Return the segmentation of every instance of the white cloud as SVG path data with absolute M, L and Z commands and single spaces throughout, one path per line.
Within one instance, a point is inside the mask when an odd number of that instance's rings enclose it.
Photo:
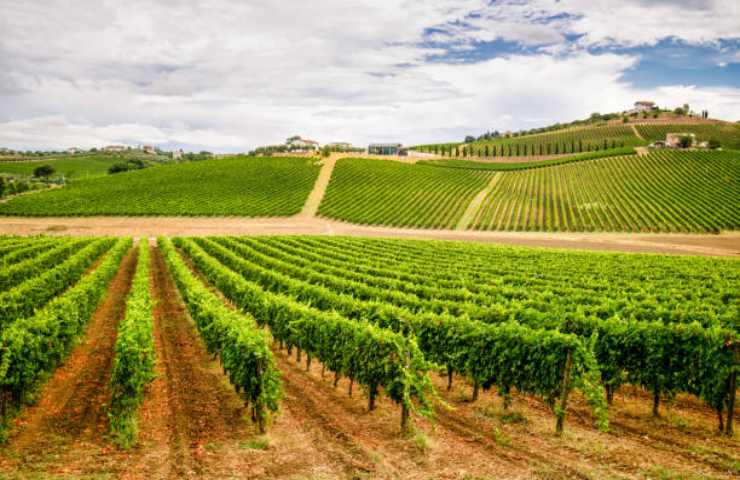
M 605 43 L 649 43 L 677 31 L 689 41 L 710 41 L 728 35 L 738 19 L 736 2 L 707 2 L 704 14 L 684 3 L 633 1 L 626 2 L 544 1 L 488 4 L 485 0 L 385 0 L 328 0 L 317 2 L 230 1 L 50 1 L 41 3 L 5 0 L 0 7 L 0 146 L 45 148 L 125 142 L 181 145 L 218 150 L 244 150 L 260 144 L 278 142 L 294 132 L 324 141 L 347 140 L 362 144 L 375 140 L 398 140 L 409 143 L 455 139 L 487 129 L 531 128 L 533 119 L 564 122 L 597 111 L 622 110 L 638 97 L 652 97 L 668 105 L 688 102 L 735 119 L 740 116 L 736 90 L 692 87 L 669 87 L 647 91 L 634 89 L 619 79 L 638 59 L 632 55 L 590 55 L 581 45 Z M 427 63 L 428 55 L 445 53 L 443 46 L 433 50 L 419 46 L 423 40 L 452 41 L 448 48 L 458 52 L 471 49 L 474 42 L 502 39 L 543 47 L 535 56 L 511 55 L 472 64 Z M 578 45 L 562 43 L 565 34 L 585 34 Z M 423 35 L 430 26 L 446 29 L 448 34 Z

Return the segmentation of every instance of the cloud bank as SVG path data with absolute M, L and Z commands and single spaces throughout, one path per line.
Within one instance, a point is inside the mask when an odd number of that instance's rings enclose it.
M 276 143 L 295 133 L 323 141 L 350 141 L 361 145 L 371 141 L 400 141 L 408 144 L 450 140 L 489 129 L 527 128 L 584 117 L 592 112 L 623 110 L 639 97 L 651 98 L 664 105 L 687 103 L 727 119 L 740 119 L 740 88 L 668 84 L 644 91 L 623 80 L 624 73 L 639 66 L 640 54 L 623 50 L 629 47 L 648 47 L 668 37 L 689 43 L 711 45 L 737 37 L 740 9 L 737 1 L 577 1 L 487 2 L 475 0 L 411 0 L 294 2 L 206 0 L 134 1 L 66 1 L 28 2 L 4 0 L 0 8 L 0 147 L 29 148 L 91 147 L 109 143 L 151 143 L 166 148 L 179 147 L 240 152 L 261 144 Z M 476 51 L 480 45 L 497 41 L 512 42 L 523 51 L 494 54 L 470 62 L 451 59 L 454 52 Z M 737 61 L 738 51 L 729 48 L 727 62 Z

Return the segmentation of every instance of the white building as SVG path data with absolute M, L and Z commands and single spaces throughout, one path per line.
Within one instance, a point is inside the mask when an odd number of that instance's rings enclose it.
M 649 101 L 637 101 L 636 103 L 635 101 L 633 112 L 637 112 L 638 113 L 646 111 L 650 111 L 656 108 L 655 102 Z
M 145 145 L 142 147 L 143 153 L 152 155 L 156 154 L 156 152 L 154 146 L 149 145 Z
M 109 145 L 102 148 L 102 150 L 106 152 L 118 152 L 125 151 L 127 147 L 123 145 Z
M 300 149 L 319 150 L 319 143 L 315 141 L 308 139 L 304 139 L 300 137 L 296 136 L 297 137 L 291 137 L 287 142 L 287 146 Z
M 670 148 L 681 148 L 681 140 L 684 136 L 690 138 L 690 142 L 689 147 L 692 147 L 696 145 L 696 135 L 692 133 L 667 133 L 666 136 L 665 145 Z
M 74 154 L 81 153 L 81 151 L 79 148 L 75 147 L 71 147 L 67 149 L 67 153 L 70 154 Z
M 182 149 L 179 149 L 172 152 L 172 158 L 176 160 L 181 159 L 184 153 Z

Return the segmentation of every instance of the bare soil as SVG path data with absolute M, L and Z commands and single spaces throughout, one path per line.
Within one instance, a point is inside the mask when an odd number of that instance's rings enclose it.
M 740 256 L 740 232 L 726 232 L 716 235 L 684 234 L 595 233 L 491 232 L 397 228 L 356 225 L 333 220 L 306 217 L 270 218 L 208 217 L 62 217 L 42 218 L 0 217 L 0 233 L 7 235 L 106 235 L 155 237 L 160 235 L 179 236 L 232 235 L 341 235 L 350 236 L 470 241 L 524 246 L 648 253 L 719 256 Z
M 88 325 L 81 343 L 74 348 L 64 363 L 54 373 L 44 386 L 37 403 L 25 409 L 16 421 L 16 428 L 12 431 L 8 444 L 0 450 L 0 471 L 19 471 L 49 474 L 81 475 L 91 470 L 107 469 L 109 465 L 107 454 L 110 450 L 107 439 L 108 427 L 107 406 L 110 400 L 109 382 L 118 323 L 125 313 L 125 299 L 130 287 L 136 263 L 136 253 L 132 250 L 124 258 L 120 269 L 112 281 L 105 299 L 96 311 Z

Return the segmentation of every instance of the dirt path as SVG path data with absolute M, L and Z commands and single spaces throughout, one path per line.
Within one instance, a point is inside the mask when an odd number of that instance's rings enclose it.
M 640 133 L 635 124 L 631 124 L 630 126 L 634 133 L 640 140 L 645 141 L 647 140 L 640 134 Z
M 63 217 L 41 218 L 0 217 L 0 233 L 7 235 L 38 235 L 42 234 L 143 236 L 154 237 L 161 235 L 177 236 L 230 235 L 338 235 L 368 237 L 385 237 L 485 242 L 513 245 L 628 252 L 719 256 L 740 256 L 740 232 L 724 232 L 718 235 L 682 234 L 579 233 L 520 232 L 433 230 L 356 225 L 337 221 L 318 218 L 304 218 L 172 217 Z
M 141 445 L 125 471 L 123 478 L 230 478 L 236 475 L 241 478 L 289 478 L 295 475 L 336 474 L 314 440 L 299 428 L 291 415 L 281 415 L 270 428 L 267 450 L 249 447 L 258 438 L 256 429 L 246 418 L 242 402 L 215 361 L 209 355 L 181 300 L 159 250 L 153 249 L 152 254 L 152 291 L 157 303 L 154 311 L 155 343 L 157 354 L 157 378 L 150 387 L 141 410 Z
M 489 182 L 473 199 L 467 208 L 454 230 L 462 231 L 466 230 L 470 224 L 474 221 L 476 217 L 481 204 L 492 190 L 493 190 L 496 184 L 502 176 L 500 172 L 498 172 L 493 174 Z
M 297 218 L 310 218 L 315 217 L 328 185 L 335 165 L 337 160 L 337 156 L 330 156 L 322 160 L 323 163 L 319 174 L 313 189 L 309 195 L 302 211 L 298 214 Z
M 136 264 L 136 253 L 132 250 L 124 257 L 121 267 L 111 283 L 107 296 L 95 313 L 86 329 L 81 343 L 73 349 L 63 365 L 58 368 L 43 388 L 40 399 L 34 406 L 27 408 L 19 419 L 7 446 L 2 451 L 4 467 L 30 471 L 81 474 L 107 467 L 109 463 L 107 407 L 110 397 L 108 386 L 111 372 L 118 323 L 125 313 L 125 299 L 129 290 Z

